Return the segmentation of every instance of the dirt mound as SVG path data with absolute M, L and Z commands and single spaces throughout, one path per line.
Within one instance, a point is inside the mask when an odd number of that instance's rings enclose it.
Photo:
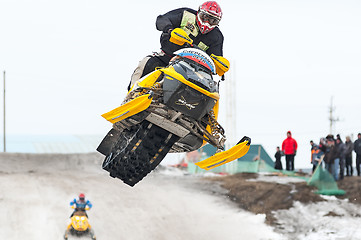
M 213 178 L 207 178 L 207 180 L 220 182 L 220 186 L 227 190 L 225 194 L 241 208 L 257 214 L 260 213 L 266 214 L 266 223 L 273 225 L 278 224 L 274 217 L 272 211 L 291 208 L 296 200 L 304 204 L 325 201 L 327 201 L 319 195 L 314 193 L 317 189 L 314 187 L 308 186 L 306 182 L 289 182 L 286 184 L 281 184 L 276 182 L 259 180 L 253 181 L 259 177 L 259 175 L 255 173 L 240 173 L 228 176 Z M 348 199 L 351 203 L 360 204 L 361 206 L 361 177 L 347 177 L 337 182 L 339 188 L 345 190 L 346 194 L 342 196 L 336 196 L 341 199 Z M 271 176 L 278 177 L 273 175 L 268 175 Z
M 222 187 L 228 190 L 227 194 L 231 200 L 237 203 L 241 208 L 258 214 L 261 213 L 266 214 L 266 222 L 272 225 L 276 222 L 272 214 L 272 211 L 283 209 L 290 209 L 295 201 L 305 203 L 325 201 L 322 197 L 314 193 L 315 188 L 307 185 L 306 182 L 299 182 L 283 184 L 273 182 L 251 181 L 249 179 L 256 179 L 259 174 L 239 173 L 234 175 L 216 178 L 212 178 L 212 181 L 220 181 Z
M 347 198 L 350 202 L 361 205 L 361 177 L 353 176 L 349 177 L 345 177 L 343 180 L 339 180 L 337 183 L 339 188 L 342 189 L 346 191 L 346 194 L 342 196 L 338 196 L 338 198 L 343 199 Z

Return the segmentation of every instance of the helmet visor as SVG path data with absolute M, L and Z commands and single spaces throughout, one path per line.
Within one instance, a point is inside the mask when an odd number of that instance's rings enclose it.
M 212 26 L 218 26 L 219 22 L 220 22 L 220 18 L 214 16 L 202 10 L 200 10 L 198 14 L 199 14 L 199 16 L 200 20 L 204 23 L 208 23 Z

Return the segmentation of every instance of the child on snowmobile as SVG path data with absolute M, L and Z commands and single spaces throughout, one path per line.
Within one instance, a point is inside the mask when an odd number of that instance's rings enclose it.
M 70 202 L 70 205 L 73 209 L 74 207 L 74 212 L 72 213 L 70 217 L 72 217 L 75 212 L 78 211 L 83 211 L 90 210 L 92 208 L 92 204 L 89 200 L 85 200 L 85 194 L 81 193 L 80 193 L 77 201 L 74 197 L 74 200 Z M 87 217 L 88 217 L 86 213 L 85 213 Z

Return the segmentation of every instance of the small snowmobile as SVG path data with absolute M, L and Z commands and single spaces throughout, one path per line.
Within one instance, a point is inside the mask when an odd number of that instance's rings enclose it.
M 64 240 L 68 240 L 70 234 L 71 235 L 78 237 L 85 236 L 90 236 L 91 240 L 96 240 L 96 238 L 93 230 L 90 224 L 89 224 L 87 215 L 85 211 L 85 210 L 89 210 L 89 208 L 84 208 L 86 209 L 76 209 L 76 211 L 72 214 L 71 219 L 71 223 L 68 225 L 64 235 Z
M 219 82 L 214 81 L 212 75 L 218 74 L 224 80 L 224 73 L 229 69 L 229 61 L 222 56 L 209 55 L 192 43 L 192 39 L 190 39 L 184 30 L 177 28 L 171 32 L 170 41 L 184 47 L 173 54 L 176 56 L 170 61 L 168 67 L 157 69 L 139 80 L 132 86 L 121 106 L 102 115 L 107 120 L 113 124 L 112 128 L 98 146 L 97 151 L 106 156 L 102 165 L 103 169 L 109 172 L 111 177 L 118 178 L 128 185 L 133 186 L 141 180 L 159 164 L 168 153 L 190 152 L 198 149 L 208 143 L 218 148 L 217 153 L 209 158 L 195 164 L 204 169 L 209 170 L 244 156 L 249 150 L 251 139 L 245 136 L 233 147 L 225 151 L 224 146 L 226 140 L 225 131 L 217 121 L 219 105 Z

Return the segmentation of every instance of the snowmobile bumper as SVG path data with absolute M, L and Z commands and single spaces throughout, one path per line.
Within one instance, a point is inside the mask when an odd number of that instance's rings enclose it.
M 244 136 L 238 143 L 238 144 L 231 148 L 225 151 L 217 153 L 214 155 L 206 159 L 194 164 L 196 165 L 203 169 L 208 170 L 215 168 L 239 158 L 243 157 L 248 151 L 250 147 L 251 142 L 251 138 Z
M 151 93 L 149 94 L 145 94 L 138 97 L 128 102 L 123 105 L 108 112 L 102 115 L 106 120 L 114 124 L 115 123 L 125 119 L 147 109 L 151 103 L 153 98 L 153 94 Z

